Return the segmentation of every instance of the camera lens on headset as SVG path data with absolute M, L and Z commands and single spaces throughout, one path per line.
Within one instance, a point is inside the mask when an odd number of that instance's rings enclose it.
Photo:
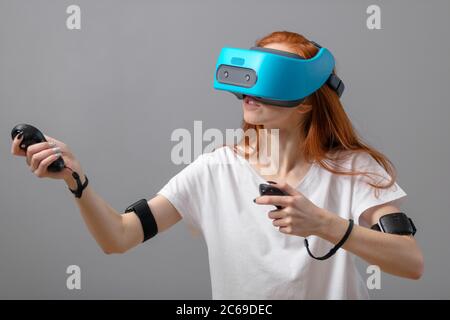
M 223 74 L 225 78 L 228 78 L 229 74 L 228 71 L 225 70 Z
M 245 78 L 246 81 L 250 81 L 250 76 L 251 75 L 247 74 L 246 73 Z

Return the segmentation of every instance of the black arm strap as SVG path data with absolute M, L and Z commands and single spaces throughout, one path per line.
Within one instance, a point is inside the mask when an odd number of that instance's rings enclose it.
M 371 228 L 373 230 L 382 232 L 387 233 L 403 235 L 412 235 L 414 236 L 417 230 L 413 222 L 405 213 L 401 212 L 386 214 L 380 218 L 378 223 L 373 225 Z
M 134 211 L 138 217 L 141 223 L 143 229 L 144 237 L 143 242 L 144 242 L 153 237 L 158 233 L 158 228 L 153 214 L 150 208 L 146 199 L 142 199 L 132 204 L 126 208 L 125 213 Z
M 325 260 L 329 258 L 334 255 L 337 251 L 345 242 L 348 238 L 353 228 L 354 223 L 353 219 L 349 219 L 349 225 L 343 237 L 326 255 L 319 257 L 314 256 L 311 252 L 309 248 L 309 245 L 307 240 L 305 237 L 305 246 L 309 255 L 313 258 L 317 260 Z

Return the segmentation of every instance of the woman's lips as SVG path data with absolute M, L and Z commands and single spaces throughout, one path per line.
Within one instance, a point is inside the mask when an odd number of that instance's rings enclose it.
M 244 98 L 244 103 L 251 108 L 257 108 L 263 105 L 250 96 L 247 96 L 247 94 Z

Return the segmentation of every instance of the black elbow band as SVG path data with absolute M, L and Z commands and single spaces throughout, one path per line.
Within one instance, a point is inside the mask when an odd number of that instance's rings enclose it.
M 417 230 L 413 222 L 406 214 L 402 212 L 394 213 L 384 215 L 380 218 L 378 223 L 372 226 L 371 229 L 382 232 L 387 233 L 403 235 L 412 235 L 414 236 Z
M 142 199 L 132 204 L 126 208 L 125 213 L 134 211 L 138 217 L 141 223 L 143 229 L 144 237 L 143 242 L 155 236 L 158 232 L 156 221 L 152 212 L 148 204 L 147 200 Z

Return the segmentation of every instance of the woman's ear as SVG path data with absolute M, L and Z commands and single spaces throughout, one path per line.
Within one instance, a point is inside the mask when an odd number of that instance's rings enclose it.
M 299 105 L 297 111 L 298 112 L 302 114 L 305 114 L 311 111 L 312 110 L 312 106 L 311 104 L 303 103 Z

